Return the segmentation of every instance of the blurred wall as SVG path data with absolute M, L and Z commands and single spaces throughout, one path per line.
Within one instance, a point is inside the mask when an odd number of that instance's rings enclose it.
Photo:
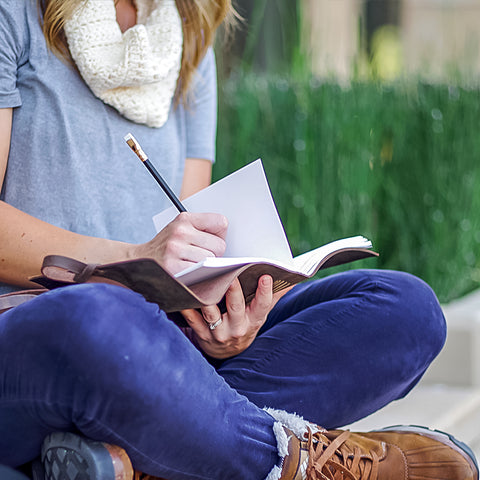
M 303 19 L 306 29 L 304 33 L 304 44 L 310 54 L 313 72 L 321 76 L 333 75 L 343 78 L 349 78 L 359 51 L 361 32 L 360 26 L 363 13 L 363 1 L 355 0 L 303 0 Z
M 478 80 L 480 73 L 480 0 L 392 0 L 397 4 L 395 9 L 390 0 L 390 9 L 395 12 L 395 38 L 391 28 L 387 35 L 381 36 L 379 41 L 375 42 L 375 32 L 370 31 L 372 27 L 371 19 L 375 17 L 375 9 L 385 16 L 385 24 L 392 23 L 385 14 L 386 2 L 381 0 L 303 0 L 304 43 L 311 58 L 312 71 L 321 76 L 334 75 L 341 79 L 348 79 L 355 73 L 361 75 L 371 73 L 372 57 L 379 53 L 374 49 L 381 50 L 378 58 L 388 62 L 392 55 L 398 56 L 395 61 L 396 70 L 389 67 L 389 72 L 397 75 L 410 74 L 418 75 L 434 80 L 442 80 L 460 77 L 464 79 Z M 378 23 L 372 26 L 382 28 Z M 381 68 L 377 61 L 376 67 Z
M 426 75 L 434 79 L 440 79 L 454 75 L 458 73 L 467 78 L 478 76 L 480 72 L 480 0 L 404 0 L 401 17 L 401 33 L 406 69 L 410 72 Z

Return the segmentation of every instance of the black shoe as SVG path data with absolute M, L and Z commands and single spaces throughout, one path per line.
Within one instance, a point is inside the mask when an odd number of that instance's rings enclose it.
M 43 442 L 41 454 L 41 460 L 44 472 L 44 480 L 133 480 L 133 471 L 131 463 L 125 451 L 119 447 L 91 440 L 81 436 L 70 433 L 57 432 L 49 435 Z M 37 477 L 33 480 L 42 480 L 40 470 L 37 466 Z

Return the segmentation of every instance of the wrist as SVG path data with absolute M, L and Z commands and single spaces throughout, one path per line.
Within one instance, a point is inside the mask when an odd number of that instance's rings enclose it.
M 95 263 L 105 264 L 128 260 L 135 258 L 135 249 L 136 245 L 124 242 L 107 240 L 102 239 L 96 249 L 94 244 L 90 250 L 90 251 L 95 252 L 95 256 L 92 258 Z
M 121 251 L 125 260 L 132 260 L 140 257 L 137 253 L 139 245 L 136 244 L 124 243 L 120 248 Z
M 151 258 L 151 255 L 148 255 L 148 250 L 145 244 L 134 244 L 124 243 L 122 249 L 125 260 L 132 260 L 140 258 Z

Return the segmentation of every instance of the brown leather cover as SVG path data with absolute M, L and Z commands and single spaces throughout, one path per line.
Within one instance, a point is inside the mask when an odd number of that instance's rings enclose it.
M 168 313 L 190 308 L 198 308 L 205 305 L 219 304 L 224 309 L 222 300 L 231 282 L 238 277 L 243 289 L 247 304 L 254 297 L 259 277 L 264 274 L 270 274 L 274 281 L 274 290 L 278 291 L 305 280 L 308 276 L 288 271 L 272 264 L 264 263 L 246 265 L 219 276 L 188 287 L 169 274 L 153 259 L 138 259 L 101 265 L 86 264 L 65 256 L 52 255 L 45 257 L 42 268 L 42 276 L 29 279 L 49 289 L 76 283 L 91 282 L 104 282 L 113 283 L 127 287 L 143 295 L 148 301 L 158 304 L 161 309 Z M 379 254 L 367 249 L 353 249 L 349 248 L 337 251 L 327 256 L 311 276 L 321 269 L 346 263 Z

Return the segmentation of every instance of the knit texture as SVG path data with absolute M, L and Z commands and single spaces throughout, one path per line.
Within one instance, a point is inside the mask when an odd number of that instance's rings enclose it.
M 65 25 L 65 33 L 71 54 L 83 78 L 96 97 L 114 108 L 131 121 L 153 127 L 160 127 L 166 122 L 174 95 L 181 63 L 183 42 L 182 25 L 174 0 L 136 0 L 137 14 L 137 24 L 122 33 L 116 19 L 114 0 L 88 0 L 80 5 Z

